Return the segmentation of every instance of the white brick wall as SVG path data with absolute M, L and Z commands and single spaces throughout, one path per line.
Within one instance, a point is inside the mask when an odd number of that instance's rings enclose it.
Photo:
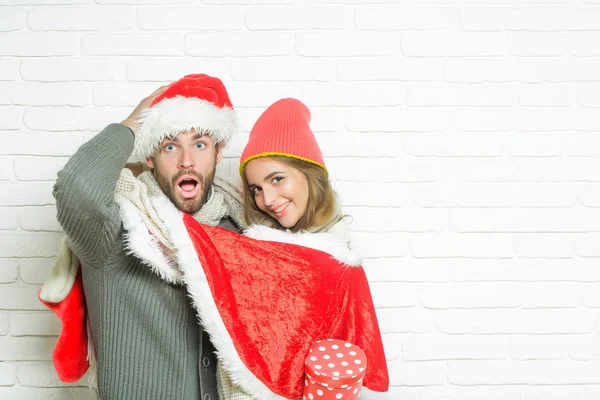
M 36 292 L 51 268 L 62 235 L 51 193 L 56 173 L 81 144 L 108 123 L 124 119 L 139 100 L 160 85 L 190 73 L 205 72 L 222 77 L 241 116 L 243 131 L 229 149 L 220 170 L 233 176 L 250 127 L 267 105 L 284 96 L 297 96 L 311 106 L 314 128 L 347 211 L 354 216 L 355 244 L 366 254 L 365 268 L 370 280 L 389 362 L 392 399 L 437 400 L 596 400 L 600 393 L 600 0 L 0 0 L 0 323 L 0 399 L 92 399 L 84 380 L 73 385 L 60 384 L 49 359 L 61 324 L 37 302 Z

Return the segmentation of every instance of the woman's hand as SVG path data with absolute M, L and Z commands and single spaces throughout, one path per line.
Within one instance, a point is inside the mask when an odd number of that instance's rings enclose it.
M 145 171 L 149 170 L 148 165 L 143 162 L 131 162 L 125 164 L 125 168 L 126 168 L 130 169 L 135 177 L 139 176 L 139 175 Z

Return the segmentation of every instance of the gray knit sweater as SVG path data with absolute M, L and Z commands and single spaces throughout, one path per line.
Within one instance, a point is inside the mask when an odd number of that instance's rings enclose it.
M 129 129 L 120 124 L 111 124 L 77 151 L 59 173 L 53 194 L 56 199 L 58 219 L 69 239 L 70 245 L 81 261 L 86 300 L 98 361 L 98 389 L 101 400 L 197 399 L 218 400 L 215 377 L 216 360 L 208 336 L 199 325 L 183 286 L 168 285 L 138 259 L 125 251 L 124 231 L 117 205 L 113 198 L 116 184 L 121 170 L 133 150 L 134 138 Z

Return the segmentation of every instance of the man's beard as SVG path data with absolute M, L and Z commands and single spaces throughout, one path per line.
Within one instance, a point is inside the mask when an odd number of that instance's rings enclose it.
M 189 214 L 194 214 L 199 211 L 206 201 L 214 180 L 216 168 L 213 168 L 210 174 L 206 177 L 203 176 L 197 173 L 193 170 L 183 170 L 176 174 L 170 181 L 168 177 L 162 175 L 155 167 L 154 171 L 154 175 L 160 187 L 165 194 L 178 209 Z M 177 180 L 184 175 L 193 176 L 197 181 L 197 185 L 201 185 L 201 196 L 189 199 L 181 199 L 176 196 L 176 192 L 178 189 Z

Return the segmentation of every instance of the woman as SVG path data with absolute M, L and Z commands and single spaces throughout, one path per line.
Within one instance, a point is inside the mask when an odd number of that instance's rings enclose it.
M 251 226 L 245 234 L 258 239 L 288 242 L 318 249 L 343 259 L 351 254 L 347 219 L 342 213 L 338 198 L 331 186 L 322 153 L 309 125 L 311 115 L 307 107 L 298 100 L 287 97 L 272 104 L 259 118 L 252 129 L 249 140 L 240 158 L 240 173 L 243 185 L 245 220 Z M 239 387 L 231 383 L 221 363 L 218 369 L 218 380 L 221 399 L 255 399 Z M 267 225 L 273 229 L 287 232 L 286 238 L 276 234 L 258 225 Z

